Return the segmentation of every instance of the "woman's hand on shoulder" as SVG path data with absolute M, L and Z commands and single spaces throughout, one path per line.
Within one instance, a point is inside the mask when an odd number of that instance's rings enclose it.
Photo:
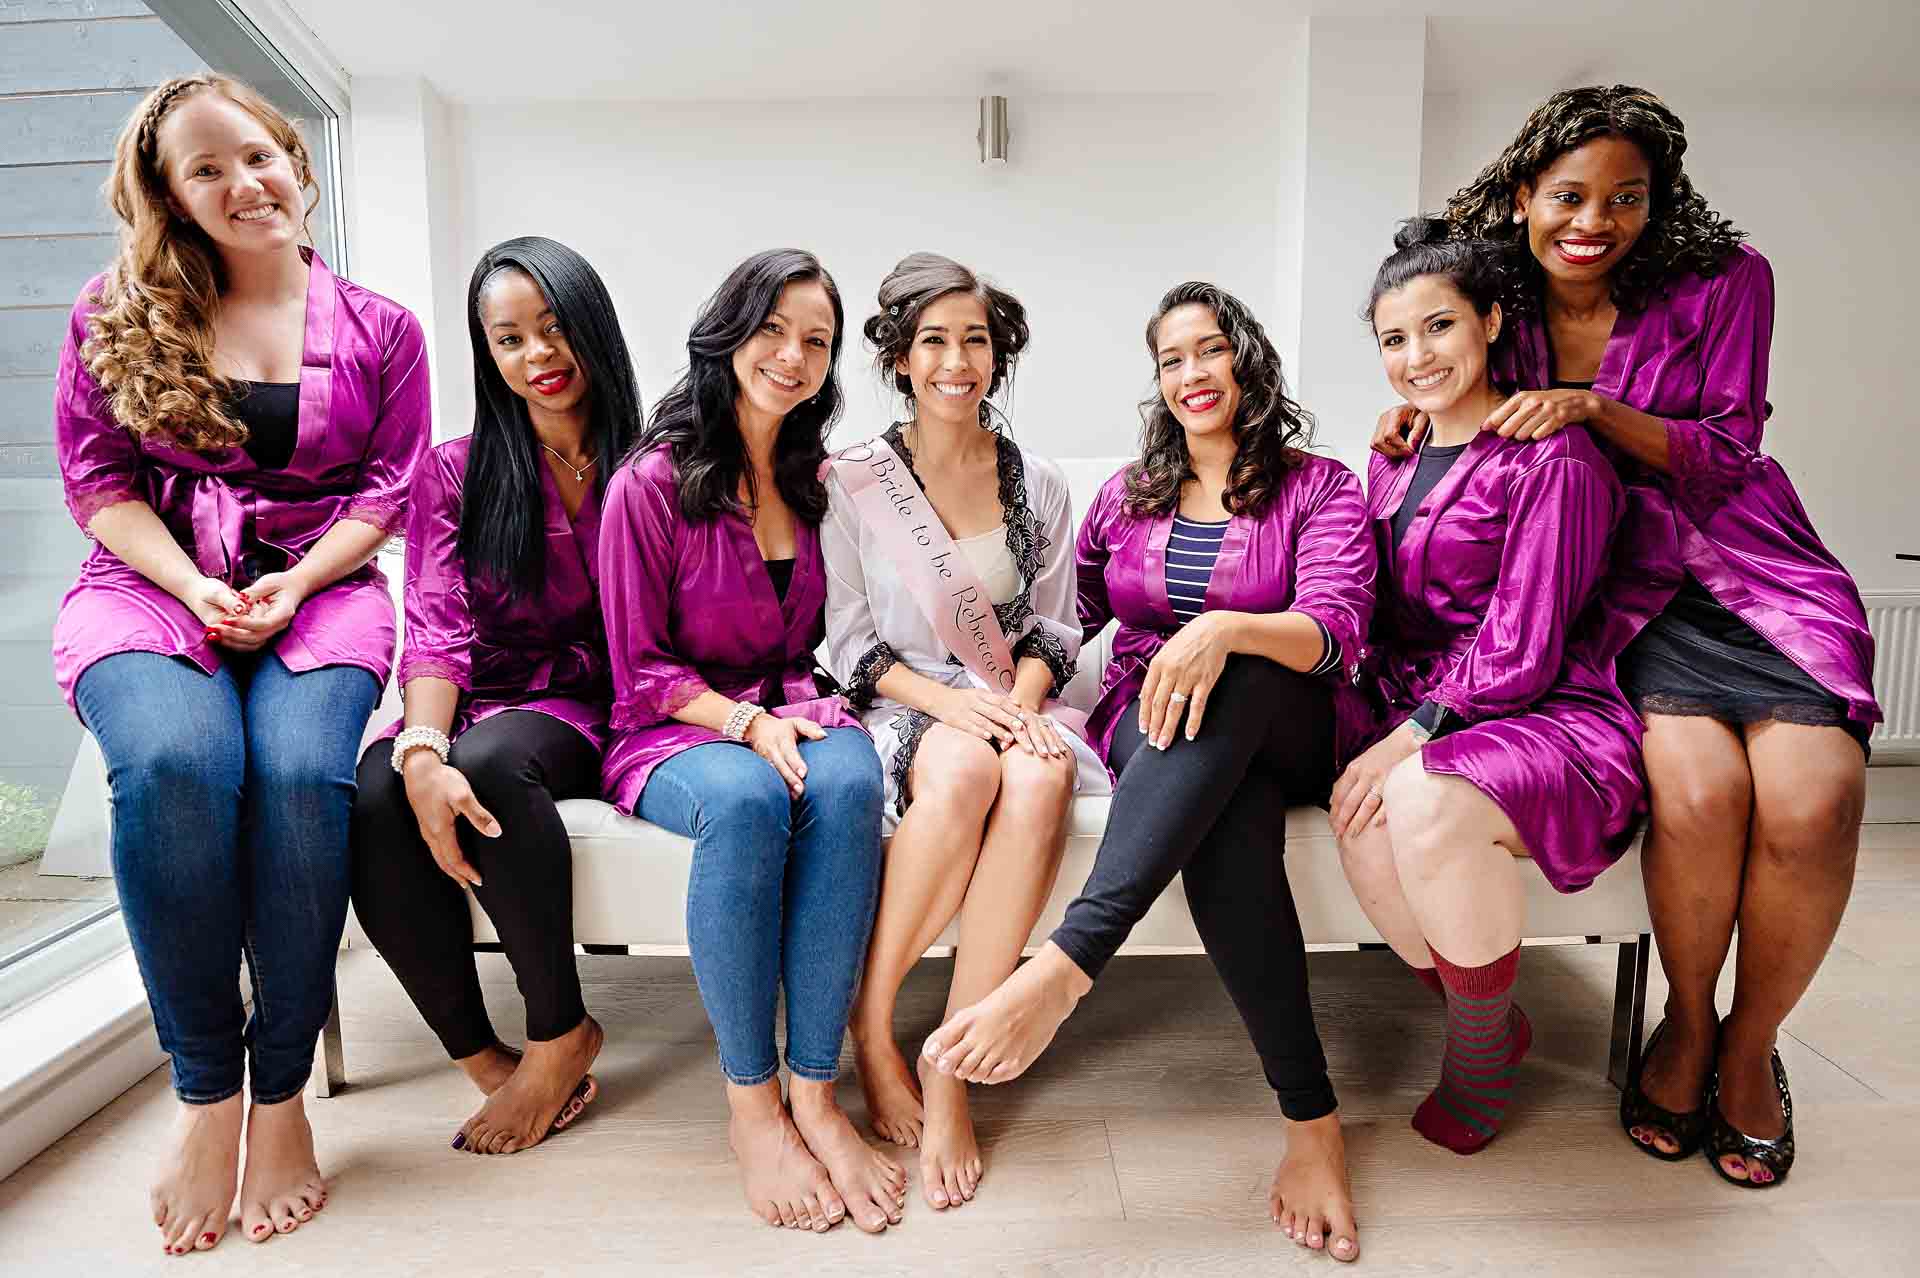
M 1570 388 L 1522 391 L 1509 397 L 1483 423 L 1482 430 L 1518 440 L 1541 440 L 1558 433 L 1569 425 L 1584 423 L 1599 417 L 1604 409 L 1601 399 L 1590 391 Z
M 1429 416 L 1404 402 L 1389 408 L 1380 415 L 1371 442 L 1372 449 L 1391 459 L 1403 459 L 1416 453 L 1430 426 Z
M 498 821 L 479 803 L 463 773 L 440 760 L 430 749 L 414 748 L 403 761 L 402 773 L 406 794 L 421 833 L 439 867 L 464 888 L 482 885 L 481 877 L 465 857 L 456 834 L 456 821 L 463 816 L 484 836 L 496 839 L 502 833 Z
M 756 716 L 746 731 L 745 743 L 777 770 L 793 797 L 798 798 L 804 793 L 804 780 L 807 769 L 798 749 L 799 739 L 820 740 L 826 736 L 826 730 L 812 720 L 802 717 L 780 717 L 770 713 L 763 713 Z
M 1189 741 L 1198 736 L 1212 687 L 1216 683 L 1233 649 L 1231 639 L 1231 612 L 1203 612 L 1176 632 L 1151 660 L 1140 696 L 1140 726 L 1149 743 L 1159 750 L 1168 748 L 1185 718 L 1185 735 Z

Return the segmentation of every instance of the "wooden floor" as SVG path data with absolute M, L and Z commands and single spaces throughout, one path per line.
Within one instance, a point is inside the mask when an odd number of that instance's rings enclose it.
M 164 1070 L 152 1075 L 0 1186 L 0 1272 L 45 1275 L 169 1273 L 526 1275 L 548 1273 L 1245 1274 L 1335 1262 L 1295 1250 L 1265 1219 L 1265 1193 L 1283 1130 L 1232 1008 L 1203 958 L 1119 959 L 1044 1060 L 1021 1082 L 976 1093 L 988 1169 L 977 1201 L 937 1214 L 913 1190 L 905 1223 L 874 1239 L 845 1225 L 822 1237 L 769 1229 L 746 1214 L 724 1143 L 724 1110 L 709 1032 L 684 960 L 584 957 L 588 1004 L 609 1030 L 600 1101 L 575 1130 L 519 1157 L 482 1160 L 450 1151 L 447 1141 L 473 1102 L 376 954 L 355 950 L 340 963 L 350 1088 L 311 1107 L 333 1196 L 326 1213 L 294 1234 L 254 1247 L 233 1233 L 213 1252 L 168 1261 L 143 1216 L 148 1159 L 170 1112 Z M 1920 823 L 1920 787 L 1877 769 L 1857 888 L 1836 949 L 1780 1042 L 1798 1105 L 1799 1163 L 1790 1182 L 1764 1194 L 1724 1186 L 1701 1159 L 1665 1166 L 1636 1154 L 1615 1124 L 1616 1093 L 1603 1079 L 1614 948 L 1528 949 L 1517 989 L 1537 1029 L 1505 1134 L 1483 1154 L 1464 1160 L 1420 1140 L 1406 1120 L 1435 1073 L 1443 1023 L 1432 998 L 1385 953 L 1314 955 L 1318 1017 L 1347 1121 L 1367 1271 L 1384 1274 L 1628 1274 L 1733 1269 L 1783 1275 L 1920 1273 L 1920 981 Z M 928 962 L 915 972 L 902 1003 L 901 1038 L 914 1042 L 936 1023 L 948 964 Z M 517 1030 L 521 1011 L 505 963 L 488 955 L 482 971 L 502 1031 Z M 859 1120 L 859 1090 L 847 1083 L 841 1095 Z

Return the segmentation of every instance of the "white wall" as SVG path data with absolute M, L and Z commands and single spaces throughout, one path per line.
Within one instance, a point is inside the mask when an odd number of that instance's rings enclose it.
M 1920 105 L 1741 104 L 1699 98 L 1679 84 L 1657 87 L 1687 124 L 1689 174 L 1713 207 L 1733 218 L 1774 266 L 1778 298 L 1769 397 L 1774 407 L 1764 446 L 1787 469 L 1825 542 L 1853 572 L 1862 590 L 1920 590 L 1920 564 L 1893 561 L 1894 552 L 1920 553 L 1920 455 L 1913 443 L 1920 416 L 1912 376 L 1912 298 L 1920 295 L 1920 257 L 1910 251 L 1914 207 L 1920 200 Z M 1533 101 L 1429 96 L 1425 110 L 1422 206 L 1436 209 L 1509 143 Z
M 1300 95 L 1282 90 L 1266 100 L 1209 97 L 1013 99 L 1011 164 L 987 168 L 976 159 L 977 104 L 972 99 L 728 104 L 559 103 L 454 107 L 450 132 L 459 178 L 463 268 L 495 241 L 522 233 L 552 235 L 582 252 L 607 279 L 633 350 L 647 405 L 655 403 L 684 363 L 684 336 L 697 307 L 736 262 L 755 250 L 789 243 L 817 252 L 837 279 L 849 313 L 842 375 L 849 387 L 849 411 L 835 439 L 851 441 L 883 426 L 888 411 L 858 335 L 884 271 L 911 250 L 941 251 L 995 278 L 1025 302 L 1036 334 L 1019 374 L 1013 409 L 1016 437 L 1056 455 L 1111 455 L 1131 450 L 1139 427 L 1134 405 L 1151 385 L 1142 327 L 1163 291 L 1186 278 L 1212 279 L 1244 298 L 1262 317 L 1276 314 L 1276 210 L 1301 198 L 1282 153 L 1298 146 Z M 449 364 L 440 375 L 444 432 L 457 433 L 472 411 L 466 372 Z

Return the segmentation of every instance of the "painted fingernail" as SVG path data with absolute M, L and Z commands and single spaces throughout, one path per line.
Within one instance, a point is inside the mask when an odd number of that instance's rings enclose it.
M 451 1143 L 451 1148 L 458 1150 L 464 1148 L 466 1139 L 465 1132 L 456 1134 Z

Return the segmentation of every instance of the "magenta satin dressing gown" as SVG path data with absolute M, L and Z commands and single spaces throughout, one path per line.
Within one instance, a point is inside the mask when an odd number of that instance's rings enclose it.
M 546 556 L 544 584 L 537 595 L 526 595 L 502 584 L 470 578 L 459 548 L 461 505 L 471 438 L 464 437 L 439 445 L 420 463 L 411 489 L 406 537 L 405 634 L 397 681 L 438 676 L 462 690 L 452 736 L 501 711 L 516 709 L 544 713 L 569 724 L 600 749 L 605 745 L 611 687 L 598 583 L 600 501 L 591 487 L 585 492 L 578 514 L 570 519 L 548 466 L 540 464 Z
M 1341 650 L 1344 670 L 1326 676 L 1333 684 L 1337 765 L 1360 746 L 1371 720 L 1367 703 L 1354 684 L 1374 603 L 1376 556 L 1358 478 L 1336 459 L 1309 455 L 1286 475 L 1277 492 L 1258 517 L 1234 516 L 1227 526 L 1201 609 L 1258 613 L 1299 612 L 1322 623 Z M 1117 720 L 1143 687 L 1148 666 L 1178 627 L 1166 590 L 1166 550 L 1173 524 L 1172 515 L 1138 518 L 1125 510 L 1126 469 L 1104 483 L 1082 522 L 1076 548 L 1079 615 L 1085 636 L 1094 637 L 1113 619 L 1119 623 L 1089 726 L 1089 737 L 1103 758 L 1108 758 Z
M 1429 698 L 1468 722 L 1421 747 L 1426 771 L 1462 776 L 1495 801 L 1515 825 L 1534 861 L 1557 890 L 1570 893 L 1586 886 L 1627 849 L 1645 807 L 1639 720 L 1616 687 L 1611 657 L 1601 653 L 1593 606 L 1624 500 L 1615 472 L 1584 429 L 1575 427 L 1534 443 L 1477 435 L 1425 499 L 1396 549 L 1390 526 L 1418 467 L 1418 455 L 1397 461 L 1375 454 L 1369 463 L 1369 513 L 1383 564 L 1368 667 L 1383 713 L 1373 736 L 1385 736 Z
M 204 454 L 135 436 L 118 424 L 80 354 L 101 276 L 88 283 L 74 309 L 55 386 L 55 437 L 68 508 L 83 530 L 98 511 L 130 499 L 149 504 L 204 573 L 244 589 L 239 563 L 249 554 L 268 547 L 297 562 L 338 519 L 353 519 L 393 533 L 403 527 L 407 486 L 431 435 L 427 364 L 420 322 L 398 304 L 333 274 L 318 255 L 303 249 L 310 262 L 295 451 L 286 467 L 263 471 L 239 446 Z M 60 608 L 52 638 L 56 680 L 71 707 L 75 684 L 86 667 L 107 656 L 137 650 L 187 658 L 211 675 L 221 666 L 221 649 L 204 639 L 205 627 L 187 607 L 96 542 Z M 388 584 L 371 562 L 306 599 L 270 648 L 294 673 L 339 664 L 364 668 L 384 684 L 392 668 L 396 624 Z
M 822 696 L 813 673 L 814 651 L 823 641 L 826 576 L 816 527 L 795 519 L 796 551 L 792 580 L 783 601 L 776 592 L 746 519 L 736 513 L 690 522 L 681 513 L 670 453 L 662 446 L 619 468 L 609 484 L 601 518 L 600 571 L 615 698 L 602 778 L 608 799 L 624 812 L 633 813 L 653 768 L 684 749 L 725 740 L 720 734 L 670 717 L 705 691 L 760 703 L 779 716 L 808 718 L 825 728 L 861 726 L 839 696 Z
M 1628 506 L 1607 587 L 1603 654 L 1616 657 L 1648 621 L 1661 612 L 1689 572 L 1718 600 L 1846 706 L 1850 720 L 1868 728 L 1882 718 L 1872 687 L 1874 645 L 1861 598 L 1849 573 L 1822 543 L 1781 465 L 1759 450 L 1771 407 L 1766 400 L 1774 306 L 1773 272 L 1761 253 L 1742 245 L 1721 275 L 1681 277 L 1639 312 L 1620 311 L 1593 384 L 1594 393 L 1666 421 L 1671 474 L 1660 474 L 1608 449 L 1628 486 Z M 1553 375 L 1547 332 L 1537 312 L 1515 318 L 1492 360 L 1495 382 L 1521 389 L 1545 388 Z

